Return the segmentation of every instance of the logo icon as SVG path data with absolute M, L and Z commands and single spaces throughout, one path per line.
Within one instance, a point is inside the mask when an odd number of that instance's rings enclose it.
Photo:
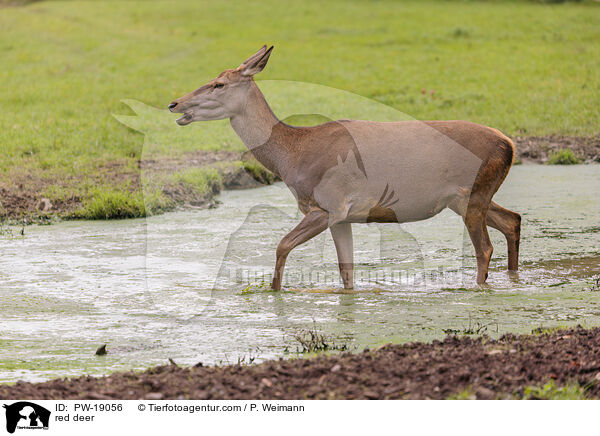
M 51 412 L 43 407 L 31 402 L 22 401 L 8 405 L 4 404 L 3 406 L 6 410 L 6 428 L 9 433 L 14 433 L 16 429 L 48 429 L 50 416 Z

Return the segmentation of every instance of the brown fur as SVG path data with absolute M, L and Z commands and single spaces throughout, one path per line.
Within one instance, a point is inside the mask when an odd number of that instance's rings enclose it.
M 256 159 L 281 178 L 289 185 L 298 186 L 298 196 L 303 197 L 312 197 L 314 189 L 320 182 L 326 171 L 338 164 L 338 156 L 342 161 L 346 160 L 351 150 L 355 155 L 359 169 L 366 175 L 366 171 L 359 152 L 354 140 L 341 122 L 330 122 L 312 127 L 295 127 L 279 122 L 273 128 L 270 137 L 266 143 L 251 150 Z M 281 174 L 279 169 L 282 165 L 288 169 L 285 174 Z M 320 144 L 328 144 L 321 148 Z M 296 183 L 301 179 L 303 183 Z
M 366 222 L 369 223 L 373 222 L 382 223 L 397 223 L 398 221 L 395 212 L 391 209 L 384 207 L 376 206 L 369 210 L 368 218 Z

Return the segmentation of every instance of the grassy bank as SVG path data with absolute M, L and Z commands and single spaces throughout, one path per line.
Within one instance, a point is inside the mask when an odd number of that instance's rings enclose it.
M 205 127 L 188 126 L 184 138 L 166 135 L 149 144 L 147 136 L 119 122 L 112 114 L 135 115 L 121 100 L 130 98 L 158 108 L 209 80 L 224 68 L 235 66 L 265 42 L 275 44 L 275 53 L 261 78 L 315 83 L 356 93 L 417 119 L 466 119 L 495 126 L 514 136 L 566 135 L 588 136 L 597 134 L 600 117 L 600 6 L 593 3 L 540 4 L 531 2 L 296 2 L 288 5 L 272 0 L 256 3 L 220 2 L 50 1 L 0 9 L 0 56 L 5 66 L 0 72 L 3 91 L 0 119 L 0 199 L 6 211 L 15 200 L 23 205 L 10 209 L 15 216 L 37 210 L 40 198 L 48 198 L 64 216 L 99 218 L 143 215 L 174 207 L 182 200 L 167 193 L 190 187 L 198 199 L 213 190 L 215 163 L 197 165 L 207 176 L 187 177 L 185 167 L 154 172 L 151 180 L 167 179 L 150 187 L 142 199 L 139 161 L 145 154 L 154 161 L 175 159 L 185 163 L 201 151 L 241 153 L 244 149 L 238 138 L 227 136 L 193 136 Z M 345 114 L 335 100 L 322 99 L 319 113 Z M 308 106 L 301 92 L 286 101 L 290 108 Z M 176 116 L 161 112 L 161 119 L 171 125 Z M 228 161 L 240 166 L 239 157 L 230 154 Z M 351 115 L 361 116 L 360 111 L 351 110 Z

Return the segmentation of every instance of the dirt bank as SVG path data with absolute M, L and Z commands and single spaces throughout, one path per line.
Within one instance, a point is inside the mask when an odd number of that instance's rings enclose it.
M 575 155 L 584 163 L 600 163 L 600 135 L 589 137 L 574 137 L 558 135 L 550 135 L 539 137 L 535 136 L 531 137 L 514 137 L 512 138 L 517 148 L 519 160 L 524 163 L 546 163 L 551 153 L 563 149 L 571 149 Z
M 0 219 L 19 221 L 25 219 L 30 222 L 55 216 L 68 217 L 81 206 L 83 199 L 73 187 L 82 184 L 117 186 L 127 186 L 132 193 L 141 188 L 141 171 L 151 172 L 155 175 L 169 174 L 189 168 L 205 168 L 215 164 L 222 175 L 222 188 L 227 189 L 241 189 L 259 186 L 263 183 L 269 183 L 273 180 L 262 170 L 258 170 L 256 165 L 248 167 L 225 165 L 248 161 L 248 153 L 199 151 L 172 158 L 142 160 L 132 167 L 131 162 L 118 161 L 101 164 L 93 174 L 79 175 L 58 178 L 41 172 L 29 171 L 15 171 L 0 181 Z M 545 163 L 552 152 L 564 148 L 570 148 L 578 158 L 587 163 L 600 162 L 600 136 L 590 137 L 554 136 L 540 137 L 513 137 L 519 153 L 517 162 L 530 163 Z M 220 186 L 215 185 L 209 192 L 200 193 L 184 186 L 168 186 L 163 189 L 163 194 L 180 207 L 208 207 L 214 204 L 213 197 L 220 192 Z M 58 191 L 62 190 L 70 194 L 52 198 L 48 202 L 44 199 L 53 188 Z
M 160 366 L 141 372 L 124 372 L 101 378 L 83 377 L 30 384 L 21 382 L 11 386 L 0 386 L 0 398 L 5 399 L 366 399 L 445 399 L 460 393 L 464 397 L 482 399 L 532 397 L 530 387 L 540 387 L 551 381 L 554 386 L 573 386 L 578 383 L 587 398 L 600 398 L 600 328 L 587 329 L 579 328 L 532 335 L 506 335 L 497 340 L 486 338 L 448 337 L 442 342 L 389 345 L 355 354 L 347 353 L 337 355 L 270 361 L 261 364 L 246 366 L 205 367 L 200 364 L 194 367 Z
M 200 191 L 184 183 L 165 184 L 162 189 L 162 194 L 179 208 L 194 207 L 210 207 L 215 204 L 214 197 L 223 189 L 248 189 L 270 183 L 275 179 L 246 153 L 222 151 L 199 151 L 185 154 L 176 158 L 147 159 L 134 162 L 125 160 L 102 163 L 91 173 L 76 175 L 60 176 L 24 169 L 15 169 L 5 177 L 0 178 L 0 222 L 4 220 L 14 223 L 46 222 L 55 217 L 72 218 L 72 214 L 82 205 L 85 197 L 78 192 L 77 185 L 113 187 L 120 189 L 126 188 L 130 194 L 141 191 L 143 175 L 148 180 L 168 176 L 183 170 L 214 168 L 220 175 L 220 183 L 213 183 L 206 192 Z M 57 191 L 59 195 L 52 194 Z

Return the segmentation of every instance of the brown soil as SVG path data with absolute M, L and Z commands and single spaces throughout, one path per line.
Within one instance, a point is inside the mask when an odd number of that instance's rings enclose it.
M 115 161 L 107 163 L 100 164 L 91 175 L 61 177 L 54 175 L 15 167 L 7 176 L 0 180 L 0 218 L 12 220 L 23 219 L 27 222 L 39 218 L 47 218 L 53 215 L 67 216 L 81 205 L 82 200 L 78 195 L 74 194 L 59 200 L 52 198 L 50 210 L 44 210 L 42 201 L 45 197 L 46 190 L 52 186 L 61 187 L 75 186 L 84 182 L 90 182 L 96 185 L 109 184 L 113 186 L 128 184 L 134 189 L 140 186 L 140 177 L 139 172 L 128 168 L 125 161 Z
M 449 336 L 442 342 L 389 345 L 355 354 L 348 353 L 304 359 L 277 360 L 249 366 L 234 365 L 221 367 L 205 367 L 199 364 L 194 367 L 180 367 L 174 364 L 156 367 L 143 372 L 125 372 L 99 378 L 86 376 L 72 379 L 62 379 L 41 383 L 18 383 L 11 386 L 0 386 L 0 398 L 5 399 L 444 399 L 468 389 L 476 399 L 517 398 L 523 395 L 524 387 L 541 386 L 552 380 L 556 386 L 577 383 L 586 388 L 586 395 L 592 398 L 600 398 L 600 328 L 588 329 L 578 328 L 537 335 L 506 335 L 497 340 Z
M 126 161 L 118 161 L 101 164 L 92 175 L 81 175 L 79 181 L 75 176 L 65 180 L 35 172 L 26 172 L 16 169 L 4 179 L 0 179 L 0 218 L 12 220 L 46 218 L 53 215 L 67 216 L 80 206 L 82 199 L 77 194 L 58 201 L 52 200 L 50 209 L 45 211 L 42 203 L 46 189 L 51 186 L 75 186 L 85 180 L 92 180 L 95 185 L 108 184 L 115 186 L 128 184 L 132 191 L 140 188 L 140 170 L 161 173 L 172 173 L 187 168 L 200 167 L 221 162 L 232 162 L 248 159 L 240 153 L 223 151 L 215 152 L 197 151 L 175 158 L 149 159 L 139 162 L 139 169 L 135 170 L 126 165 Z M 554 135 L 542 137 L 514 137 L 519 154 L 518 160 L 524 163 L 545 163 L 550 153 L 562 148 L 569 148 L 586 163 L 600 162 L 600 136 L 590 137 L 571 137 Z M 214 204 L 213 197 L 220 191 L 218 189 L 201 196 L 186 187 L 170 187 L 163 192 L 178 204 L 195 207 L 208 207 Z M 242 189 L 260 186 L 254 179 L 255 175 L 251 175 L 242 170 L 224 170 L 224 189 Z M 264 179 L 258 182 L 268 182 Z
M 150 158 L 142 160 L 139 165 L 142 170 L 150 170 L 160 172 L 171 172 L 183 170 L 187 168 L 192 168 L 201 167 L 219 162 L 232 162 L 241 160 L 242 153 L 229 151 L 198 151 L 194 152 L 186 153 L 182 156 L 173 158 L 168 158 L 162 157 L 159 159 L 154 159 Z
M 577 157 L 586 163 L 600 162 L 600 135 L 592 137 L 573 137 L 557 135 L 539 137 L 512 137 L 517 148 L 519 156 L 519 160 L 525 163 L 544 163 L 548 160 L 549 154 L 555 151 L 566 148 L 571 149 Z

